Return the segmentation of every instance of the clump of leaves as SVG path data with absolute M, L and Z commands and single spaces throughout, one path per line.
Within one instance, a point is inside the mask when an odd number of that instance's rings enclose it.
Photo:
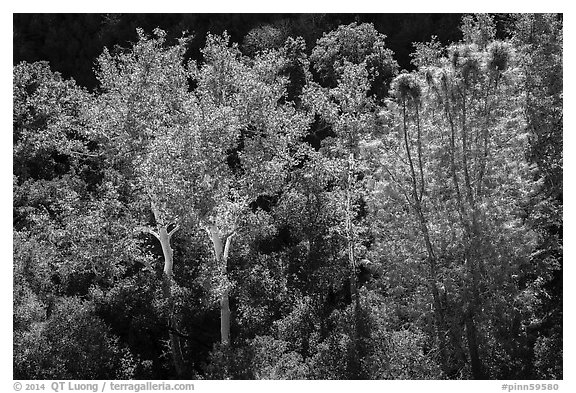
M 281 340 L 277 340 L 270 336 L 257 336 L 252 342 L 252 348 L 254 352 L 252 367 L 256 379 L 307 379 L 309 372 L 308 366 L 300 353 L 289 350 L 289 343 Z
M 490 71 L 495 72 L 502 72 L 508 69 L 511 60 L 512 54 L 512 48 L 510 44 L 505 42 L 499 41 L 494 41 L 489 44 L 487 48 L 488 57 L 487 62 L 487 66 Z
M 412 101 L 416 102 L 420 99 L 421 93 L 421 88 L 415 75 L 414 74 L 402 73 L 395 78 L 392 82 L 391 87 L 391 95 L 404 102 L 408 101 Z
M 250 56 L 256 55 L 258 53 L 268 49 L 277 49 L 281 47 L 286 39 L 286 33 L 282 28 L 267 24 L 255 28 L 249 31 L 245 37 L 242 46 L 244 53 Z
M 73 297 L 61 299 L 54 311 L 46 322 L 36 323 L 27 331 L 16 332 L 14 338 L 14 376 L 19 379 L 104 379 L 108 378 L 127 379 L 131 378 L 135 369 L 135 360 L 128 350 L 120 346 L 117 338 L 110 331 L 103 321 L 95 315 L 93 305 L 89 302 Z
M 463 79 L 466 84 L 474 79 L 479 77 L 481 66 L 480 55 L 478 51 L 478 47 L 474 44 L 460 44 L 451 46 L 448 50 L 450 60 L 454 69 L 459 70 Z
M 387 48 L 385 42 L 386 36 L 378 32 L 372 24 L 360 24 L 352 23 L 325 34 L 318 41 L 316 46 L 313 50 L 310 58 L 314 68 L 324 82 L 331 87 L 335 86 L 339 78 L 343 73 L 347 62 L 357 65 L 365 62 L 369 75 L 369 79 L 372 86 L 371 93 L 375 94 L 377 98 L 382 98 L 387 94 L 390 81 L 397 72 L 398 64 L 393 58 L 393 52 Z

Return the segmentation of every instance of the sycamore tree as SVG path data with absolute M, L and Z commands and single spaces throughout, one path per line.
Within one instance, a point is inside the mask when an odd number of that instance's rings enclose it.
M 193 73 L 197 84 L 194 94 L 197 103 L 199 135 L 197 147 L 200 157 L 190 164 L 202 168 L 202 197 L 194 206 L 197 219 L 208 235 L 212 245 L 216 266 L 219 273 L 217 291 L 221 307 L 221 341 L 224 346 L 230 345 L 230 319 L 229 296 L 231 285 L 228 275 L 227 264 L 233 237 L 238 235 L 240 243 L 250 240 L 249 227 L 266 229 L 267 218 L 262 210 L 253 212 L 248 206 L 260 196 L 270 196 L 279 192 L 285 183 L 291 167 L 296 163 L 299 152 L 298 141 L 307 128 L 308 118 L 295 110 L 292 103 L 285 103 L 288 79 L 280 75 L 288 60 L 275 51 L 260 53 L 253 61 L 243 57 L 235 44 L 230 45 L 228 36 L 217 37 L 209 35 L 203 53 L 205 62 Z
M 171 243 L 172 238 L 189 213 L 186 207 L 186 196 L 195 180 L 194 173 L 187 177 L 182 176 L 184 172 L 173 170 L 189 135 L 188 129 L 192 120 L 188 113 L 189 100 L 187 74 L 183 59 L 187 39 L 181 38 L 175 46 L 165 46 L 165 32 L 156 29 L 154 38 L 147 37 L 142 30 L 138 30 L 139 40 L 129 51 L 116 50 L 112 53 L 106 49 L 99 58 L 97 74 L 102 92 L 94 109 L 95 123 L 101 134 L 111 168 L 108 174 L 109 181 L 132 205 L 134 216 L 140 214 L 142 218 L 151 215 L 151 220 L 133 228 L 134 232 L 146 232 L 154 236 L 160 243 L 164 260 L 162 272 L 163 292 L 169 317 L 168 331 L 171 351 L 176 372 L 180 377 L 186 372 L 181 346 L 179 315 L 173 299 L 173 249 Z M 148 264 L 147 269 L 154 270 L 153 266 Z
M 170 240 L 184 222 L 200 227 L 207 234 L 213 250 L 214 264 L 207 277 L 210 291 L 220 303 L 221 317 L 221 340 L 224 347 L 230 345 L 230 315 L 229 296 L 231 288 L 227 265 L 233 239 L 242 229 L 251 225 L 265 228 L 266 219 L 261 212 L 252 212 L 248 207 L 258 196 L 276 193 L 281 187 L 298 151 L 296 143 L 307 124 L 307 118 L 297 113 L 291 103 L 281 104 L 286 92 L 287 79 L 279 74 L 285 67 L 286 60 L 276 52 L 266 52 L 251 60 L 243 57 L 235 45 L 230 46 L 227 37 L 208 36 L 203 63 L 199 66 L 192 62 L 185 68 L 182 57 L 186 40 L 173 47 L 165 47 L 164 32 L 156 31 L 157 37 L 150 39 L 141 34 L 140 40 L 130 52 L 113 55 L 106 52 L 100 59 L 100 78 L 105 92 L 101 97 L 107 116 L 107 126 L 112 128 L 110 140 L 122 141 L 114 159 L 128 161 L 130 168 L 125 176 L 140 206 L 148 205 L 156 225 L 137 228 L 150 233 L 160 241 L 164 258 L 164 297 L 170 300 L 173 269 L 173 252 Z M 173 355 L 177 370 L 184 367 L 177 333 L 170 330 Z M 188 77 L 194 80 L 196 87 L 192 92 L 188 91 Z M 172 328 L 178 329 L 178 317 L 173 315 Z

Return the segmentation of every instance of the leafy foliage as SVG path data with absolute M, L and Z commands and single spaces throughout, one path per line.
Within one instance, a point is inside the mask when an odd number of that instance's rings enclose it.
M 120 379 L 127 379 L 132 377 L 136 364 L 129 351 L 120 347 L 117 338 L 110 333 L 104 322 L 94 315 L 94 310 L 88 302 L 84 302 L 76 298 L 66 298 L 56 305 L 50 317 L 44 322 L 35 321 L 26 331 L 17 332 L 15 336 L 15 351 L 17 355 L 14 360 L 14 375 L 19 378 L 42 379 L 61 377 L 69 379 L 99 379 L 109 376 Z
M 398 65 L 394 59 L 392 51 L 385 46 L 386 35 L 381 34 L 370 24 L 359 24 L 353 23 L 347 26 L 340 26 L 335 31 L 325 34 L 318 42 L 311 55 L 311 61 L 316 72 L 318 72 L 322 80 L 330 86 L 334 86 L 339 78 L 343 75 L 347 62 L 358 65 L 364 63 L 368 73 L 368 78 L 371 84 L 371 93 L 380 98 L 385 97 L 391 79 L 397 71 Z

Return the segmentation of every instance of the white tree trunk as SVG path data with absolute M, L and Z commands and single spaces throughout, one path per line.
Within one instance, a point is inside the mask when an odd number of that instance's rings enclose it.
M 172 289 L 171 291 L 173 276 L 173 250 L 170 244 L 171 237 L 179 228 L 178 224 L 168 233 L 168 224 L 164 223 L 156 206 L 152 203 L 152 209 L 156 221 L 158 232 L 150 231 L 160 242 L 164 257 L 163 280 L 162 286 L 164 299 L 168 300 L 170 310 L 169 335 L 171 351 L 175 369 L 178 376 L 183 376 L 185 372 L 184 360 L 181 347 L 180 338 L 175 331 L 179 330 L 180 321 L 178 316 L 173 309 Z
M 227 262 L 232 238 L 235 234 L 233 233 L 227 236 L 221 236 L 217 228 L 214 224 L 206 225 L 206 230 L 213 244 L 214 254 L 217 265 L 220 267 L 223 278 L 227 280 Z M 221 326 L 221 343 L 225 346 L 230 346 L 230 332 L 231 316 L 229 304 L 229 292 L 227 287 L 220 296 Z

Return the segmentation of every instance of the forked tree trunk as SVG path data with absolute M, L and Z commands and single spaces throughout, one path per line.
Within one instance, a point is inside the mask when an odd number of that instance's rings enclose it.
M 184 376 L 185 372 L 185 368 L 180 339 L 177 333 L 180 329 L 180 323 L 179 318 L 174 309 L 172 291 L 173 269 L 173 250 L 170 244 L 171 236 L 179 229 L 178 225 L 169 232 L 165 223 L 161 220 L 159 212 L 155 205 L 152 202 L 152 208 L 157 225 L 158 232 L 150 231 L 160 242 L 164 258 L 164 263 L 162 281 L 163 298 L 168 302 L 169 312 L 169 334 L 170 348 L 176 373 L 180 377 Z

